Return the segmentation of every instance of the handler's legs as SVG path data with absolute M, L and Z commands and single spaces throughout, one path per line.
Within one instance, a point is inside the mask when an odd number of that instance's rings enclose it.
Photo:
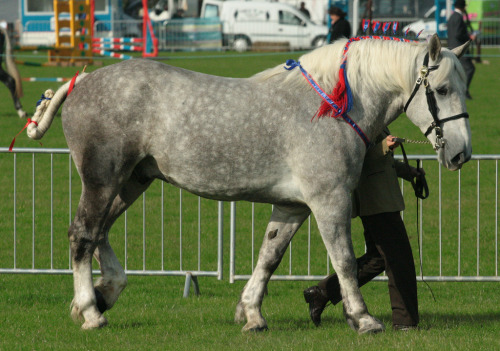
M 367 252 L 357 260 L 358 268 L 357 273 L 359 286 L 362 286 L 384 271 L 385 268 L 389 280 L 388 284 L 393 314 L 393 324 L 401 326 L 415 326 L 419 323 L 417 290 L 414 263 L 411 248 L 403 222 L 398 212 L 362 217 L 363 224 L 365 229 L 364 233 L 367 247 Z M 331 301 L 334 305 L 341 301 L 340 287 L 337 274 L 332 274 L 314 286 L 305 290 L 304 295 L 309 305 L 311 318 L 317 326 L 321 320 L 321 314 L 327 302 Z
M 471 99 L 471 96 L 469 91 L 469 87 L 471 83 L 473 76 L 475 72 L 475 67 L 473 63 L 471 58 L 464 56 L 460 58 L 460 61 L 463 67 L 466 74 L 467 82 L 467 88 L 466 97 L 470 99 Z
M 385 265 L 384 260 L 378 251 L 373 241 L 365 231 L 365 238 L 367 250 L 365 254 L 357 259 L 357 275 L 359 288 L 361 287 L 377 276 L 385 270 Z M 343 299 L 340 292 L 340 287 L 337 274 L 333 274 L 318 283 L 318 286 L 326 291 L 329 300 L 335 305 Z
M 320 281 L 317 285 L 304 290 L 304 296 L 309 306 L 309 310 L 312 321 L 317 327 L 321 322 L 321 315 L 329 300 L 334 306 L 342 300 L 339 280 L 337 274 L 333 274 Z M 384 260 L 380 254 L 373 240 L 365 230 L 364 232 L 366 247 L 366 253 L 357 259 L 357 271 L 358 285 L 361 287 L 385 270 L 385 265 Z
M 388 284 L 392 310 L 393 326 L 416 326 L 419 322 L 417 289 L 415 267 L 411 248 L 404 224 L 400 216 L 399 212 L 392 212 L 369 216 L 362 217 L 363 224 L 369 234 L 373 239 L 386 264 L 386 272 L 389 280 Z

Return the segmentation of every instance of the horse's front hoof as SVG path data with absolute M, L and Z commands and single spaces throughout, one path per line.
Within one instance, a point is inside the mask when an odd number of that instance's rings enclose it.
M 98 309 L 101 314 L 105 312 L 108 308 L 105 300 L 103 295 L 98 289 L 94 289 L 95 294 L 96 298 L 96 305 Z
M 71 304 L 71 316 L 74 322 L 76 323 L 83 320 L 83 316 L 81 314 L 80 309 L 74 304 L 74 300 Z
M 359 334 L 375 334 L 380 333 L 385 331 L 385 326 L 382 322 L 377 319 L 371 316 L 370 320 L 362 322 L 358 331 Z
M 242 329 L 242 332 L 260 332 L 267 331 L 268 329 L 267 325 L 259 325 L 247 323 Z
M 84 330 L 89 330 L 102 328 L 108 324 L 107 319 L 103 316 L 102 316 L 97 319 L 98 320 L 87 321 L 83 324 L 81 328 Z
M 241 305 L 241 303 L 238 303 L 237 307 L 236 305 L 235 317 L 234 319 L 235 323 L 239 324 L 245 322 L 246 320 L 244 309 Z

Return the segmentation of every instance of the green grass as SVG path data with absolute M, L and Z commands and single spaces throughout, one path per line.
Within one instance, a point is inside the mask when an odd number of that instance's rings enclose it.
M 500 312 L 498 308 L 498 283 L 431 283 L 438 302 L 433 301 L 426 287 L 419 283 L 421 331 L 406 333 L 396 333 L 389 329 L 385 334 L 359 336 L 346 326 L 340 306 L 330 307 L 324 313 L 322 325 L 317 329 L 308 319 L 307 307 L 300 293 L 309 283 L 301 282 L 271 282 L 263 307 L 263 313 L 269 324 L 270 331 L 258 334 L 243 334 L 240 330 L 241 326 L 233 323 L 234 308 L 243 282 L 233 284 L 200 277 L 201 297 L 181 298 L 183 282 L 182 278 L 129 277 L 129 285 L 114 308 L 106 313 L 110 325 L 104 329 L 92 331 L 82 331 L 70 321 L 68 303 L 72 299 L 71 276 L 54 277 L 44 276 L 0 276 L 1 287 L 0 316 L 2 339 L 0 349 L 5 350 L 196 350 L 440 350 L 499 350 L 498 331 L 500 327 Z M 372 283 L 361 289 L 371 312 L 381 319 L 390 327 L 391 323 L 390 309 L 386 286 L 382 283 Z
M 498 302 L 500 291 L 498 283 L 430 283 L 438 302 L 434 302 L 424 283 L 418 283 L 422 330 L 406 334 L 391 332 L 374 336 L 357 336 L 345 323 L 340 306 L 327 309 L 322 327 L 316 329 L 309 320 L 302 293 L 308 282 L 271 282 L 262 309 L 271 330 L 260 334 L 241 334 L 241 327 L 232 323 L 234 309 L 244 282 L 228 283 L 229 245 L 229 206 L 225 205 L 224 268 L 225 280 L 199 277 L 202 296 L 182 299 L 184 279 L 177 277 L 129 277 L 129 285 L 114 308 L 106 313 L 110 325 L 102 330 L 83 332 L 69 318 L 69 304 L 72 298 L 72 276 L 0 275 L 0 350 L 51 349 L 95 349 L 230 350 L 262 349 L 266 350 L 389 349 L 499 350 L 500 310 Z M 55 268 L 68 268 L 67 230 L 70 219 L 68 212 L 69 176 L 67 155 L 54 155 L 54 226 L 50 226 L 50 156 L 38 155 L 35 164 L 36 221 L 35 268 L 49 268 L 51 263 L 47 254 L 53 232 L 54 249 L 53 264 Z M 500 129 L 497 113 L 500 109 L 498 94 L 500 58 L 492 58 L 490 65 L 478 65 L 471 89 L 474 100 L 468 102 L 475 154 L 498 154 Z M 165 63 L 212 74 L 236 77 L 246 77 L 300 55 L 296 53 L 267 54 L 262 56 L 219 53 L 168 54 Z M 31 155 L 17 155 L 17 268 L 31 268 L 32 244 Z M 477 163 L 469 163 L 462 171 L 461 275 L 476 275 L 476 181 Z M 494 275 L 495 251 L 494 243 L 495 167 L 490 163 L 481 163 L 480 214 L 480 275 Z M 458 205 L 458 173 L 443 171 L 443 275 L 457 275 L 458 255 L 456 216 Z M 439 275 L 439 252 L 437 208 L 437 163 L 425 162 L 432 196 L 423 202 L 424 228 L 422 251 L 425 275 Z M 0 154 L 0 192 L 3 200 L 0 204 L 0 232 L 4 239 L 0 243 L 0 267 L 13 267 L 13 182 L 13 155 Z M 163 269 L 179 269 L 179 190 L 165 185 L 164 207 L 165 249 Z M 146 194 L 147 269 L 161 269 L 160 182 L 155 182 Z M 183 269 L 197 269 L 197 197 L 183 193 Z M 202 270 L 214 270 L 216 266 L 217 211 L 215 202 L 202 200 Z M 251 273 L 251 258 L 257 259 L 257 254 L 250 251 L 250 204 L 238 203 L 236 274 Z M 142 269 L 142 198 L 128 212 L 127 269 Z M 25 122 L 18 119 L 6 89 L 0 88 L 0 145 L 6 148 Z M 371 312 L 391 327 L 390 308 L 386 283 L 375 282 L 361 289 Z M 305 225 L 293 240 L 293 274 L 306 274 L 307 234 Z M 72 67 L 48 67 L 18 66 L 23 77 L 72 77 L 77 69 Z M 61 83 L 24 83 L 23 105 L 31 115 L 41 93 L 48 88 L 57 88 Z M 311 274 L 325 274 L 326 253 L 313 222 Z M 405 184 L 407 209 L 405 219 L 416 260 L 418 256 L 415 204 L 409 186 Z M 391 127 L 393 134 L 410 139 L 422 139 L 421 133 L 402 115 Z M 66 148 L 60 120 L 56 120 L 42 141 L 43 147 Z M 270 205 L 256 205 L 255 244 L 257 251 L 270 213 Z M 110 241 L 123 265 L 125 261 L 123 229 L 124 219 L 120 218 L 112 230 Z M 80 191 L 79 177 L 73 168 L 72 179 L 72 213 L 76 208 Z M 363 245 L 360 224 L 357 219 L 352 226 L 356 253 L 362 253 Z M 408 154 L 433 154 L 429 145 L 407 145 Z M 16 147 L 39 147 L 39 143 L 29 140 L 23 132 L 17 139 Z M 289 261 L 287 252 L 276 274 L 289 274 Z M 26 56 L 20 60 L 43 62 L 41 58 Z M 500 54 L 499 49 L 490 49 L 489 54 Z M 106 65 L 117 61 L 103 60 Z

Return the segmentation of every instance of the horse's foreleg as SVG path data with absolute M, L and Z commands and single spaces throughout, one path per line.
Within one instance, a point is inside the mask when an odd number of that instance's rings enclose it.
M 332 216 L 323 217 L 315 213 L 315 215 L 321 235 L 339 279 L 343 301 L 344 311 L 348 324 L 355 330 L 361 333 L 375 333 L 383 331 L 385 328 L 382 322 L 370 315 L 359 289 L 356 274 L 356 262 L 350 232 L 350 219 L 347 215 L 346 221 L 338 221 L 341 223 L 334 223 L 335 219 L 331 219 Z
M 259 331 L 267 329 L 267 324 L 261 313 L 261 307 L 263 298 L 269 279 L 278 266 L 287 248 L 289 243 L 300 226 L 310 213 L 310 209 L 303 207 L 293 208 L 274 206 L 271 218 L 266 230 L 265 236 L 259 253 L 259 257 L 256 266 L 252 275 L 242 291 L 240 299 L 236 309 L 235 320 L 237 322 L 247 321 L 246 325 L 243 327 L 243 331 Z

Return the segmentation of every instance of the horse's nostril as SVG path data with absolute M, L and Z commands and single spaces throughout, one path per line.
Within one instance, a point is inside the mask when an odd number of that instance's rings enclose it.
M 465 163 L 465 157 L 463 152 L 458 154 L 452 159 L 453 164 L 457 164 L 461 165 L 461 164 Z

